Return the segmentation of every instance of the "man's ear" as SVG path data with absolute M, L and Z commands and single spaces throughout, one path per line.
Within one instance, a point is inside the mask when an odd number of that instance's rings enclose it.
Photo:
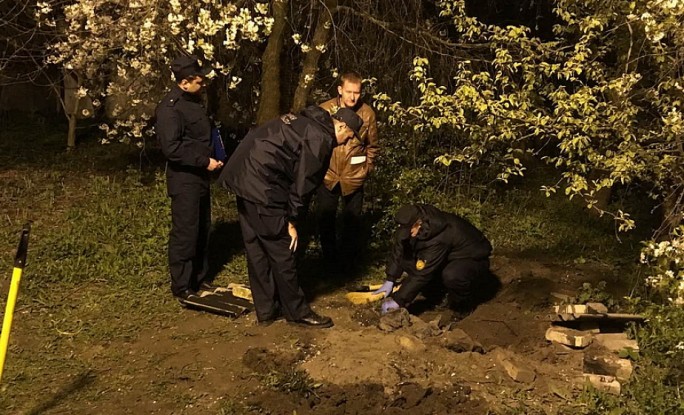
M 337 86 L 338 96 L 342 96 L 342 90 L 343 92 L 342 86 Z

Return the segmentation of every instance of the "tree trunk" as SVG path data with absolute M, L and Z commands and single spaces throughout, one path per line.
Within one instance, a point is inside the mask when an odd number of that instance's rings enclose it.
M 273 0 L 272 6 L 274 21 L 267 45 L 262 57 L 262 74 L 260 88 L 261 93 L 259 107 L 257 112 L 256 123 L 259 124 L 276 117 L 280 114 L 280 55 L 284 41 L 284 35 L 286 27 L 286 12 L 289 4 L 289 0 Z
M 64 98 L 63 102 L 65 115 L 67 116 L 69 123 L 67 141 L 67 150 L 71 150 L 75 148 L 76 142 L 76 130 L 77 116 L 79 100 L 78 95 L 79 81 L 77 76 L 71 71 L 65 70 L 64 73 Z
M 75 149 L 76 141 L 76 132 L 77 118 L 76 114 L 67 114 L 68 119 L 69 123 L 68 126 L 67 147 L 67 151 L 71 151 L 71 150 Z
M 319 60 L 329 39 L 332 28 L 332 16 L 338 3 L 337 0 L 325 0 L 324 5 L 319 11 L 318 19 L 313 38 L 311 49 L 305 55 L 303 66 L 295 93 L 291 110 L 294 113 L 299 112 L 306 105 L 308 96 L 316 74 L 318 70 Z

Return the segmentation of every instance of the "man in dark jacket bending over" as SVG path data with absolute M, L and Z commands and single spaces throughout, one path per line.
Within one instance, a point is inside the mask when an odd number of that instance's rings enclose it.
M 402 206 L 395 215 L 395 221 L 400 225 L 395 235 L 394 245 L 386 268 L 387 280 L 376 293 L 384 293 L 386 297 L 381 307 L 383 314 L 399 308 L 408 306 L 432 279 L 440 277 L 447 290 L 449 304 L 452 309 L 463 312 L 470 311 L 474 305 L 472 301 L 472 285 L 477 279 L 486 278 L 489 271 L 489 257 L 493 247 L 480 230 L 463 218 L 454 214 L 441 211 L 432 206 L 419 204 Z M 392 294 L 393 286 L 404 271 L 407 275 L 399 289 Z
M 311 195 L 321 184 L 334 146 L 345 142 L 359 132 L 362 121 L 352 110 L 342 109 L 332 116 L 326 110 L 313 106 L 305 109 L 298 115 L 288 114 L 266 123 L 251 131 L 239 145 L 227 163 L 218 181 L 236 193 L 239 219 L 246 251 L 250 284 L 258 322 L 262 324 L 269 324 L 283 315 L 289 322 L 312 327 L 329 327 L 333 325 L 331 318 L 318 315 L 310 308 L 298 283 L 294 252 L 297 246 L 297 221 L 304 213 Z

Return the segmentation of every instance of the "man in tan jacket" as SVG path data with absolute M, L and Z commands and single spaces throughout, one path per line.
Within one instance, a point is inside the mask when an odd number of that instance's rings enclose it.
M 333 115 L 339 108 L 350 108 L 364 121 L 358 137 L 354 137 L 345 144 L 334 148 L 323 184 L 317 192 L 317 202 L 318 222 L 322 249 L 325 260 L 331 263 L 342 259 L 346 264 L 358 251 L 359 237 L 361 230 L 361 219 L 363 200 L 363 185 L 373 167 L 379 148 L 375 113 L 370 106 L 360 101 L 362 86 L 362 77 L 354 71 L 342 74 L 337 89 L 338 96 L 319 105 Z M 342 217 L 343 221 L 340 255 L 337 255 L 335 226 L 338 203 L 341 196 L 343 203 Z

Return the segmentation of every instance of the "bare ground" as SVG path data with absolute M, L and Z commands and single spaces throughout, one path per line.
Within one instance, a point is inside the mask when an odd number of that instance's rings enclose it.
M 170 318 L 140 332 L 111 338 L 98 344 L 73 343 L 70 357 L 79 363 L 62 371 L 31 380 L 41 393 L 11 403 L 8 413 L 27 414 L 128 414 L 155 413 L 166 414 L 475 414 L 515 412 L 517 406 L 552 415 L 572 406 L 574 397 L 581 388 L 582 353 L 544 341 L 544 332 L 549 327 L 550 292 L 587 281 L 604 279 L 608 270 L 596 265 L 562 266 L 535 261 L 495 255 L 491 266 L 503 285 L 496 298 L 478 307 L 471 315 L 448 328 L 437 329 L 440 310 L 428 310 L 413 318 L 411 325 L 390 332 L 378 329 L 379 316 L 374 306 L 355 307 L 345 301 L 343 289 L 314 299 L 314 309 L 335 319 L 335 327 L 321 330 L 303 328 L 280 321 L 266 327 L 256 325 L 253 315 L 230 319 L 176 307 Z M 516 382 L 503 369 L 495 357 L 497 348 L 506 352 L 519 366 L 535 371 L 533 382 Z M 13 353 L 51 347 L 25 327 L 13 339 Z M 482 347 L 471 351 L 455 348 L 452 339 L 459 328 Z

